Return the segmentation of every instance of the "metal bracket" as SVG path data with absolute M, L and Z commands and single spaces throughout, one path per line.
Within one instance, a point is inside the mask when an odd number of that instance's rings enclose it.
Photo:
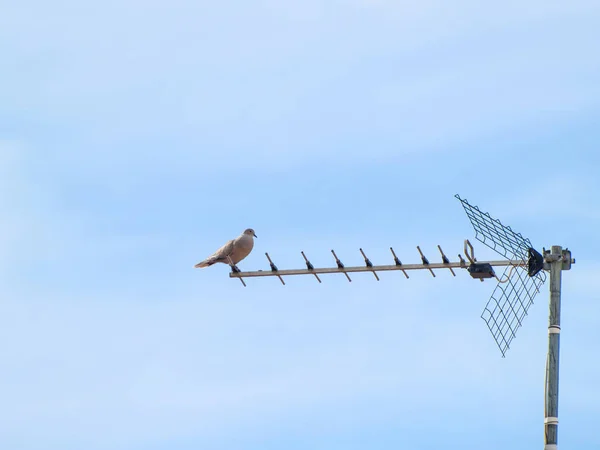
M 563 250 L 560 255 L 553 254 L 551 250 L 547 250 L 543 247 L 543 270 L 550 270 L 551 264 L 553 261 L 562 260 L 562 270 L 571 270 L 571 265 L 575 263 L 575 259 L 571 257 L 571 252 L 568 248 Z
M 529 248 L 528 251 L 528 275 L 531 277 L 535 276 L 538 273 L 544 268 L 544 257 L 538 252 L 533 248 Z

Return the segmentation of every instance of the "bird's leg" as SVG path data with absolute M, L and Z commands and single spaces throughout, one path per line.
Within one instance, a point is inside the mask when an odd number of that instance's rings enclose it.
M 232 272 L 237 273 L 241 272 L 239 268 L 234 264 L 230 256 L 227 256 L 227 259 L 232 270 Z

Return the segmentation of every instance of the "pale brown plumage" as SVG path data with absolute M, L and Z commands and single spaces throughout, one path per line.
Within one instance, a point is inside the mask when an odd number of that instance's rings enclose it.
M 198 268 L 202 268 L 210 266 L 216 263 L 223 263 L 232 265 L 236 265 L 250 254 L 253 248 L 254 242 L 254 237 L 257 237 L 253 229 L 248 228 L 241 235 L 234 239 L 229 241 L 215 252 L 215 253 L 204 260 L 198 263 L 193 267 Z

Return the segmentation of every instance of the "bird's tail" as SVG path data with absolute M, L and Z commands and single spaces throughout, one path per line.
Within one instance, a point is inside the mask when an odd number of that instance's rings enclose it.
M 198 268 L 203 268 L 208 267 L 214 264 L 214 262 L 210 260 L 207 259 L 198 263 L 193 267 Z

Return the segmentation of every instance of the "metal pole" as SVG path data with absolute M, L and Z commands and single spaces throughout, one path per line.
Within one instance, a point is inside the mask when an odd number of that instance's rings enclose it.
M 545 399 L 545 450 L 557 450 L 558 412 L 559 378 L 559 357 L 560 335 L 561 285 L 561 273 L 563 269 L 564 257 L 561 246 L 552 246 L 550 252 L 545 252 L 545 260 L 548 264 L 550 269 L 550 290 L 548 340 L 548 350 L 546 368 Z

